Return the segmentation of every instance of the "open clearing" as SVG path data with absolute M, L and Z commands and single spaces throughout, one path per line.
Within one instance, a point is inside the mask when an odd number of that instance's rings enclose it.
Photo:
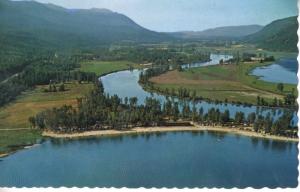
M 83 96 L 86 92 L 92 88 L 92 84 L 80 84 L 74 82 L 70 83 L 65 84 L 66 91 L 62 92 L 55 92 L 47 93 L 43 90 L 49 86 L 38 86 L 33 90 L 24 92 L 12 103 L 4 107 L 0 108 L 0 153 L 12 150 L 15 146 L 22 145 L 26 145 L 30 144 L 35 143 L 37 139 L 41 138 L 41 131 L 34 129 L 27 129 L 31 127 L 28 122 L 28 118 L 34 115 L 43 110 L 55 107 L 59 107 L 63 105 L 76 105 L 77 103 L 76 98 Z
M 195 90 L 197 96 L 206 98 L 222 100 L 223 102 L 226 97 L 230 101 L 235 101 L 246 102 L 256 104 L 257 96 L 263 97 L 268 101 L 272 101 L 275 97 L 282 100 L 284 93 L 279 92 L 277 89 L 277 84 L 262 81 L 257 79 L 257 77 L 248 75 L 249 71 L 253 68 L 262 64 L 246 64 L 245 63 L 238 65 L 220 65 L 184 70 L 183 72 L 175 71 L 171 71 L 156 77 L 151 78 L 150 81 L 156 84 L 153 85 L 163 90 L 168 88 L 169 90 L 173 88 L 176 90 L 181 87 L 192 91 Z M 284 84 L 285 92 L 290 92 L 292 88 L 296 89 L 296 85 Z
M 66 91 L 62 92 L 44 92 L 43 89 L 49 86 L 37 86 L 34 90 L 25 92 L 18 97 L 16 101 L 4 107 L 0 108 L 0 129 L 19 128 L 29 128 L 28 118 L 43 110 L 64 105 L 64 104 L 69 105 L 76 105 L 76 98 L 83 96 L 92 86 L 92 84 L 65 83 Z
M 76 99 L 83 96 L 92 88 L 93 84 L 89 83 L 90 84 L 84 83 L 80 84 L 76 82 L 70 82 L 65 84 L 66 91 L 62 92 L 45 92 L 44 89 L 48 88 L 48 85 L 37 86 L 32 90 L 26 91 L 19 96 L 16 100 L 5 106 L 0 108 L 0 154 L 16 149 L 21 145 L 28 145 L 36 143 L 36 140 L 42 138 L 41 131 L 34 129 L 30 129 L 28 118 L 37 114 L 38 112 L 55 107 L 59 107 L 63 105 L 77 105 L 77 101 Z M 134 63 L 126 61 L 86 61 L 81 63 L 80 71 L 89 72 L 94 72 L 99 76 L 116 71 L 128 69 L 132 67 L 136 68 L 141 66 Z
M 81 65 L 80 70 L 86 72 L 94 72 L 99 76 L 116 71 L 130 69 L 128 68 L 135 67 L 135 68 L 139 67 L 141 67 L 136 64 L 128 61 L 84 61 L 86 62 L 82 62 Z

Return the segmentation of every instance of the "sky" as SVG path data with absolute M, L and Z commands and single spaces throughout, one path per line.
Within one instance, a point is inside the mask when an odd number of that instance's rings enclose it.
M 210 28 L 225 26 L 256 24 L 265 25 L 274 20 L 291 16 L 298 15 L 297 0 L 35 0 L 39 2 L 56 4 L 66 8 L 80 8 L 84 9 L 95 8 L 106 8 L 116 12 L 124 14 L 132 19 L 140 25 L 151 30 L 163 32 L 186 31 L 198 31 Z

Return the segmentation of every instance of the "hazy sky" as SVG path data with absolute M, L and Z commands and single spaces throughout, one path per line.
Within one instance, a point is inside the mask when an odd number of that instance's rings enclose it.
M 116 12 L 122 13 L 126 15 L 142 26 L 155 31 L 170 31 L 193 30 L 201 30 L 214 27 L 234 25 L 257 24 L 265 25 L 274 20 L 285 17 L 297 15 L 298 11 L 297 6 L 297 0 L 36 0 L 45 3 L 51 3 L 68 8 L 106 8 Z

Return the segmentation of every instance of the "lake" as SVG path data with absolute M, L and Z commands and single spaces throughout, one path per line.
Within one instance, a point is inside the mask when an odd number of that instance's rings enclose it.
M 251 74 L 259 77 L 259 79 L 270 82 L 281 83 L 297 84 L 298 82 L 297 74 L 298 70 L 298 64 L 297 59 L 282 59 L 277 62 L 273 64 L 266 66 L 255 68 L 251 73 Z
M 20 151 L 15 154 L 2 159 L 0 163 L 0 186 L 33 187 L 31 186 L 44 187 L 50 186 L 57 187 L 61 186 L 94 187 L 177 187 L 246 187 L 250 186 L 255 188 L 268 187 L 296 187 L 298 174 L 297 170 L 298 162 L 297 157 L 298 151 L 296 143 L 280 142 L 234 135 L 208 132 L 173 132 L 156 134 L 132 135 L 113 137 L 94 138 L 75 140 L 60 139 L 46 140 L 41 144 L 32 148 Z

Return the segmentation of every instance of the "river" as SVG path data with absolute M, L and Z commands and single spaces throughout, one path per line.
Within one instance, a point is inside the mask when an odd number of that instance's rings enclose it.
M 146 91 L 140 86 L 138 82 L 140 74 L 142 70 L 126 70 L 106 75 L 100 78 L 103 84 L 106 93 L 108 93 L 111 95 L 117 95 L 123 99 L 126 97 L 130 98 L 131 97 L 138 97 L 138 104 L 143 104 L 147 97 L 152 97 L 158 99 L 162 103 L 166 102 L 166 97 L 163 95 L 155 93 L 151 93 Z M 201 106 L 204 110 L 206 112 L 213 107 L 223 112 L 228 109 L 232 118 L 236 112 L 242 111 L 247 115 L 250 113 L 255 112 L 262 115 L 265 115 L 270 112 L 274 119 L 278 118 L 283 112 L 281 108 L 274 109 L 270 109 L 265 107 L 249 106 L 238 105 L 219 103 L 221 104 L 210 103 L 203 101 L 195 103 L 198 110 Z M 211 57 L 212 60 L 208 62 L 198 63 L 186 65 L 183 67 L 187 68 L 200 67 L 210 65 L 214 65 L 218 64 L 220 59 L 226 60 L 231 57 L 225 55 L 221 55 L 217 56 L 214 53 Z M 297 124 L 298 119 L 295 111 L 292 124 Z M 192 106 L 192 103 L 189 104 Z
M 95 137 L 83 139 L 46 139 L 31 148 L 19 151 L 14 154 L 4 158 L 0 158 L 0 186 L 33 187 L 31 186 L 44 187 L 50 186 L 57 187 L 61 186 L 94 187 L 230 187 L 297 187 L 298 167 L 298 152 L 297 143 L 274 141 L 270 139 L 260 139 L 230 134 L 224 134 L 209 132 L 171 132 L 169 133 L 133 135 L 111 137 Z M 163 102 L 167 99 L 163 95 L 147 93 L 137 82 L 141 71 L 137 70 L 131 71 L 127 70 L 110 74 L 101 78 L 106 93 L 119 95 L 121 98 L 137 96 L 139 103 L 143 103 L 146 97 L 152 96 Z M 265 114 L 269 111 L 277 116 L 281 114 L 281 109 L 266 109 L 258 107 L 245 107 L 228 104 L 216 104 L 204 102 L 197 102 L 197 108 L 202 107 L 206 110 L 212 107 L 218 108 L 222 111 L 229 108 L 231 115 L 238 110 L 246 113 L 255 112 Z M 201 64 L 215 64 L 217 60 Z

